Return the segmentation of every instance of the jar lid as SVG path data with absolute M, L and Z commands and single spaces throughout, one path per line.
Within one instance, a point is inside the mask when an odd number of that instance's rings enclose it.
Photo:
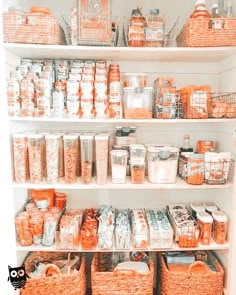
M 228 218 L 226 214 L 222 211 L 214 211 L 216 212 L 212 212 L 212 216 L 215 221 L 222 222 L 228 222 Z
M 31 139 L 29 140 L 34 139 L 43 139 L 44 136 L 41 134 L 30 134 L 28 135 L 28 139 Z
M 65 134 L 63 137 L 64 140 L 73 140 L 78 139 L 78 135 L 72 134 Z
M 108 133 L 100 133 L 96 135 L 95 136 L 95 140 L 108 140 L 110 136 L 110 134 Z
M 198 219 L 204 223 L 212 223 L 213 221 L 213 217 L 212 219 L 211 215 L 206 212 L 197 212 L 197 219 Z
M 125 150 L 111 150 L 110 153 L 111 155 L 122 156 L 126 155 L 129 153 Z
M 96 134 L 94 133 L 85 133 L 81 135 L 80 138 L 82 140 L 93 140 L 93 138 L 94 138 Z
M 58 134 L 46 134 L 45 137 L 45 139 L 60 139 L 61 136 Z
M 218 211 L 218 207 L 214 204 L 216 203 L 210 202 L 204 202 L 203 205 L 207 211 L 211 212 Z
M 198 212 L 205 212 L 205 208 L 202 203 L 198 202 L 192 202 L 190 205 L 190 207 L 193 211 Z

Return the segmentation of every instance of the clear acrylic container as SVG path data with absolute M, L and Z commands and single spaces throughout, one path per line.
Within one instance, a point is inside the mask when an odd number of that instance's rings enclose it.
M 28 181 L 29 177 L 28 153 L 28 140 L 26 135 L 24 134 L 14 134 L 13 137 L 13 144 L 14 164 L 14 178 L 15 182 L 20 183 L 24 183 Z
M 29 161 L 30 181 L 32 183 L 38 183 L 42 181 L 43 177 L 43 142 L 44 138 L 43 135 L 39 134 L 31 134 L 33 135 L 28 135 L 28 145 Z
M 145 178 L 145 160 L 146 150 L 144 146 L 142 145 L 130 145 L 130 157 L 131 175 L 131 179 L 132 183 L 136 183 L 137 184 L 143 183 Z
M 123 88 L 123 98 L 124 114 L 124 118 L 131 119 L 150 119 L 152 118 L 153 98 L 153 88 L 151 87 L 143 87 L 145 88 L 137 87 L 138 88 L 130 87 L 127 87 Z
M 94 146 L 94 138 L 95 134 L 93 133 L 88 133 L 80 136 L 80 142 L 81 162 L 81 179 L 82 183 L 86 184 L 91 183 L 92 179 L 93 160 Z
M 124 84 L 123 82 L 124 87 L 146 87 L 147 83 L 147 74 L 145 73 L 125 73 L 124 76 Z
M 60 145 L 60 137 L 62 137 L 58 134 L 50 134 L 45 136 L 46 142 L 46 153 L 47 173 L 47 181 L 51 183 L 54 183 L 58 181 L 59 179 L 59 159 L 60 153 L 59 155 Z
M 108 158 L 109 138 L 109 134 L 99 134 L 95 136 L 95 143 L 96 163 L 96 172 L 97 184 L 105 184 L 107 180 L 108 170 Z
M 214 241 L 218 244 L 224 244 L 226 241 L 227 234 L 228 218 L 226 214 L 224 212 L 220 211 L 215 211 L 212 213 L 213 221 L 213 237 Z
M 147 153 L 148 161 L 148 180 L 152 183 L 175 183 L 176 181 L 178 162 L 178 148 L 170 147 L 163 147 L 157 148 L 152 147 L 148 148 L 148 155 Z
M 205 245 L 209 245 L 211 241 L 212 228 L 213 220 L 212 216 L 209 213 L 205 212 L 198 212 L 197 215 L 197 219 L 200 229 L 200 233 L 199 240 L 201 244 Z
M 112 181 L 113 183 L 122 184 L 126 182 L 126 172 L 127 158 L 128 154 L 127 151 L 123 150 L 112 150 L 111 152 L 110 150 L 111 160 L 112 179 Z
M 74 135 L 69 134 L 63 136 L 64 144 L 64 167 L 65 181 L 68 183 L 72 183 L 76 182 L 77 178 L 77 172 L 78 152 L 78 136 L 73 134 Z

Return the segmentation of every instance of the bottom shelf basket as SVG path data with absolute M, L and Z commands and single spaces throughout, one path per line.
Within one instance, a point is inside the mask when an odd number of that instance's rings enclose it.
M 132 271 L 128 270 L 115 270 L 111 272 L 99 272 L 98 257 L 96 253 L 92 260 L 91 273 L 92 295 L 147 295 L 153 295 L 154 277 L 154 262 L 152 257 L 149 258 L 149 269 L 150 271 L 146 274 L 142 274 L 138 273 L 133 270 Z
M 38 278 L 28 278 L 24 289 L 21 289 L 21 295 L 44 295 L 49 294 L 54 295 L 58 294 L 63 295 L 86 295 L 86 281 L 85 264 L 85 260 L 83 256 L 81 256 L 81 260 L 80 267 L 78 272 L 74 272 L 70 275 L 62 274 L 50 276 L 46 276 Z M 34 252 L 29 254 L 25 261 L 25 269 L 27 274 L 29 274 L 34 270 L 34 266 L 36 262 L 45 261 L 49 261 L 67 259 L 68 253 L 60 252 Z M 77 255 L 78 257 L 78 253 L 71 253 L 71 258 Z
M 209 261 L 215 266 L 216 271 L 211 271 L 208 266 L 204 263 L 200 261 L 196 261 L 190 265 L 187 271 L 170 271 L 168 268 L 162 255 L 158 253 L 159 267 L 159 280 L 160 295 L 223 295 L 223 281 L 224 271 L 222 267 L 214 255 L 208 252 Z

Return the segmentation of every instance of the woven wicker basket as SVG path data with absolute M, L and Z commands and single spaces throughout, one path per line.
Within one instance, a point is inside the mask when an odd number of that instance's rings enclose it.
M 61 28 L 57 21 L 56 17 L 51 15 L 38 14 L 22 13 L 14 13 L 8 12 L 3 14 L 3 32 L 4 42 L 9 43 L 16 43 L 39 44 L 43 44 L 54 45 L 65 44 L 65 38 L 64 33 Z
M 48 294 L 55 295 L 86 295 L 86 283 L 85 264 L 85 260 L 82 255 L 80 268 L 77 274 L 65 275 L 64 274 L 56 276 L 57 275 L 38 278 L 28 278 L 24 289 L 21 289 L 21 295 L 44 295 Z M 68 253 L 62 252 L 33 252 L 26 258 L 25 263 L 25 269 L 28 274 L 33 271 L 35 262 L 42 261 L 66 259 Z M 74 255 L 78 255 L 78 253 L 71 253 L 72 259 Z
M 154 277 L 154 262 L 151 257 L 149 261 L 150 272 L 147 274 L 139 274 L 134 271 L 122 270 L 116 270 L 112 272 L 98 272 L 98 256 L 99 255 L 95 254 L 92 260 L 91 271 L 92 293 L 94 295 L 153 295 Z
M 178 46 L 183 47 L 203 47 L 228 46 L 232 46 L 236 45 L 236 18 L 224 18 L 224 28 L 220 29 L 214 29 L 210 28 L 212 19 L 206 18 L 201 19 L 199 18 L 193 19 L 195 18 L 190 18 L 184 26 L 180 33 L 177 37 L 177 42 Z
M 158 254 L 160 266 L 160 271 L 159 275 L 160 283 L 160 295 L 223 295 L 223 278 L 224 272 L 222 267 L 217 260 L 213 255 L 209 253 L 210 260 L 216 268 L 217 272 L 210 271 L 204 262 L 198 261 L 192 263 L 186 272 L 176 271 L 169 271 L 162 255 Z M 198 269 L 198 271 L 194 270 Z

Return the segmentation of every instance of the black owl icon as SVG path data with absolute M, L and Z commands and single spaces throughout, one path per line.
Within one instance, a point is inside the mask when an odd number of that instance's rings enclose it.
M 12 286 L 16 289 L 14 290 L 24 288 L 25 285 L 28 277 L 29 277 L 26 272 L 25 270 L 25 266 L 24 263 L 21 267 L 17 267 L 11 268 L 13 267 L 8 266 L 9 272 L 8 282 L 10 279 Z

